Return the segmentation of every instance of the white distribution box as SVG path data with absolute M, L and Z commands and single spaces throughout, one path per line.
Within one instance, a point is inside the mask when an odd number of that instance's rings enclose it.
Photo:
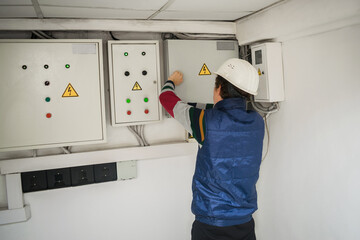
M 1 74 L 0 85 L 0 151 L 31 149 L 77 145 L 104 142 L 106 131 L 105 126 L 102 55 L 102 40 L 0 40 L 0 70 Z
M 161 110 L 158 98 L 160 91 L 161 83 L 160 74 L 159 45 L 158 41 L 108 41 L 109 68 L 110 89 L 111 105 L 111 117 L 113 126 L 135 125 L 155 122 L 161 120 Z
M 284 89 L 282 56 L 281 43 L 265 43 L 257 45 L 251 46 L 252 58 L 253 66 L 257 69 L 259 76 L 259 84 L 258 95 L 254 97 L 256 102 L 275 102 L 284 101 Z
M 182 72 L 184 77 L 184 82 L 180 85 L 176 87 L 176 94 L 183 100 L 187 102 L 209 103 L 213 103 L 213 90 L 214 92 L 216 74 L 214 74 L 222 64 L 222 63 L 231 58 L 238 58 L 239 54 L 237 41 L 227 40 L 165 40 L 165 49 L 164 49 L 166 61 L 166 77 L 168 77 L 173 71 L 178 70 Z

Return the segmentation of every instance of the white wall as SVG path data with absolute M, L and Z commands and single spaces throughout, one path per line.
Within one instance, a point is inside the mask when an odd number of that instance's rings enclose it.
M 358 72 L 360 64 L 360 25 L 283 42 L 283 54 L 286 100 L 281 106 L 281 111 L 273 115 L 270 120 L 271 141 L 268 158 L 262 163 L 260 178 L 258 183 L 259 201 L 259 209 L 256 215 L 256 231 L 259 240 L 355 240 L 360 238 L 360 222 L 359 218 L 360 210 L 360 154 L 359 150 L 360 138 L 360 84 Z
M 153 240 L 179 240 L 190 239 L 191 225 L 194 219 L 190 210 L 191 202 L 191 181 L 194 168 L 195 156 L 177 157 L 169 159 L 138 161 L 138 179 L 61 189 L 30 193 L 25 194 L 25 202 L 31 206 L 31 218 L 28 222 L 0 226 L 0 240 L 46 240 L 50 239 L 59 240 L 69 239 L 110 240 L 115 239 L 138 240 L 148 239 Z

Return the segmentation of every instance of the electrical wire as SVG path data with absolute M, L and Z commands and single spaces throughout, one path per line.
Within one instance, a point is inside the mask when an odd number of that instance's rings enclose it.
M 266 151 L 261 161 L 263 162 L 266 157 L 267 157 L 269 149 L 270 141 L 270 135 L 268 125 L 267 119 L 270 114 L 266 114 L 268 115 L 265 115 L 264 120 L 265 124 L 265 128 L 267 136 L 267 142 Z
M 36 31 L 43 36 L 48 39 L 53 39 L 55 38 L 51 36 L 42 31 Z
M 254 109 L 260 113 L 265 114 L 269 114 L 274 113 L 278 111 L 279 111 L 280 107 L 279 103 L 277 102 L 272 103 L 270 107 L 267 107 L 267 108 L 261 105 L 261 104 L 254 101 L 254 98 L 253 95 L 250 99 L 252 105 Z
M 136 138 L 140 146 L 145 146 L 145 145 L 138 133 L 136 132 L 135 128 L 132 127 L 134 126 L 129 126 L 127 127 L 130 131 Z
M 66 154 L 71 154 L 71 152 L 70 152 L 68 147 L 61 147 L 61 148 L 64 152 Z
M 136 125 L 134 126 L 129 126 L 127 127 L 136 138 L 140 146 L 149 146 L 150 144 L 146 141 L 145 137 L 144 130 L 145 125 Z
M 45 39 L 45 37 L 40 34 L 36 31 L 32 31 L 32 35 L 33 34 L 42 39 Z
M 32 33 L 41 39 L 54 39 L 54 37 L 50 36 L 47 34 L 41 31 L 32 31 Z
M 149 146 L 150 145 L 145 138 L 144 130 L 145 126 L 146 125 L 141 125 L 141 136 L 145 144 L 145 146 Z
M 218 40 L 223 39 L 230 40 L 228 39 L 234 40 L 236 39 L 235 35 L 231 34 L 198 34 L 180 33 L 171 33 L 175 36 L 180 39 L 187 39 L 191 40 L 195 39 L 214 40 Z
M 110 34 L 113 40 L 119 40 L 121 39 L 117 38 L 114 36 L 112 31 L 109 31 Z

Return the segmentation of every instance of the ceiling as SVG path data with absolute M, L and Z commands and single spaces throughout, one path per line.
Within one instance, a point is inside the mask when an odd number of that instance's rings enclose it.
M 233 21 L 259 10 L 279 1 L 280 0 L 0 0 L 0 18 L 62 18 L 113 19 L 146 20 L 150 19 L 157 20 L 198 20 L 221 21 Z

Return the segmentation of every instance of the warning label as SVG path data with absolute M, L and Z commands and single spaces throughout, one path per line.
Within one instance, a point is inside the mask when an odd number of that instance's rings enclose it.
M 79 96 L 71 84 L 69 83 L 62 96 L 63 97 L 77 97 Z
M 211 73 L 209 69 L 208 68 L 205 63 L 204 63 L 199 73 L 199 75 L 211 75 Z
M 136 82 L 133 87 L 132 90 L 133 91 L 137 91 L 142 90 L 142 89 L 138 82 Z

